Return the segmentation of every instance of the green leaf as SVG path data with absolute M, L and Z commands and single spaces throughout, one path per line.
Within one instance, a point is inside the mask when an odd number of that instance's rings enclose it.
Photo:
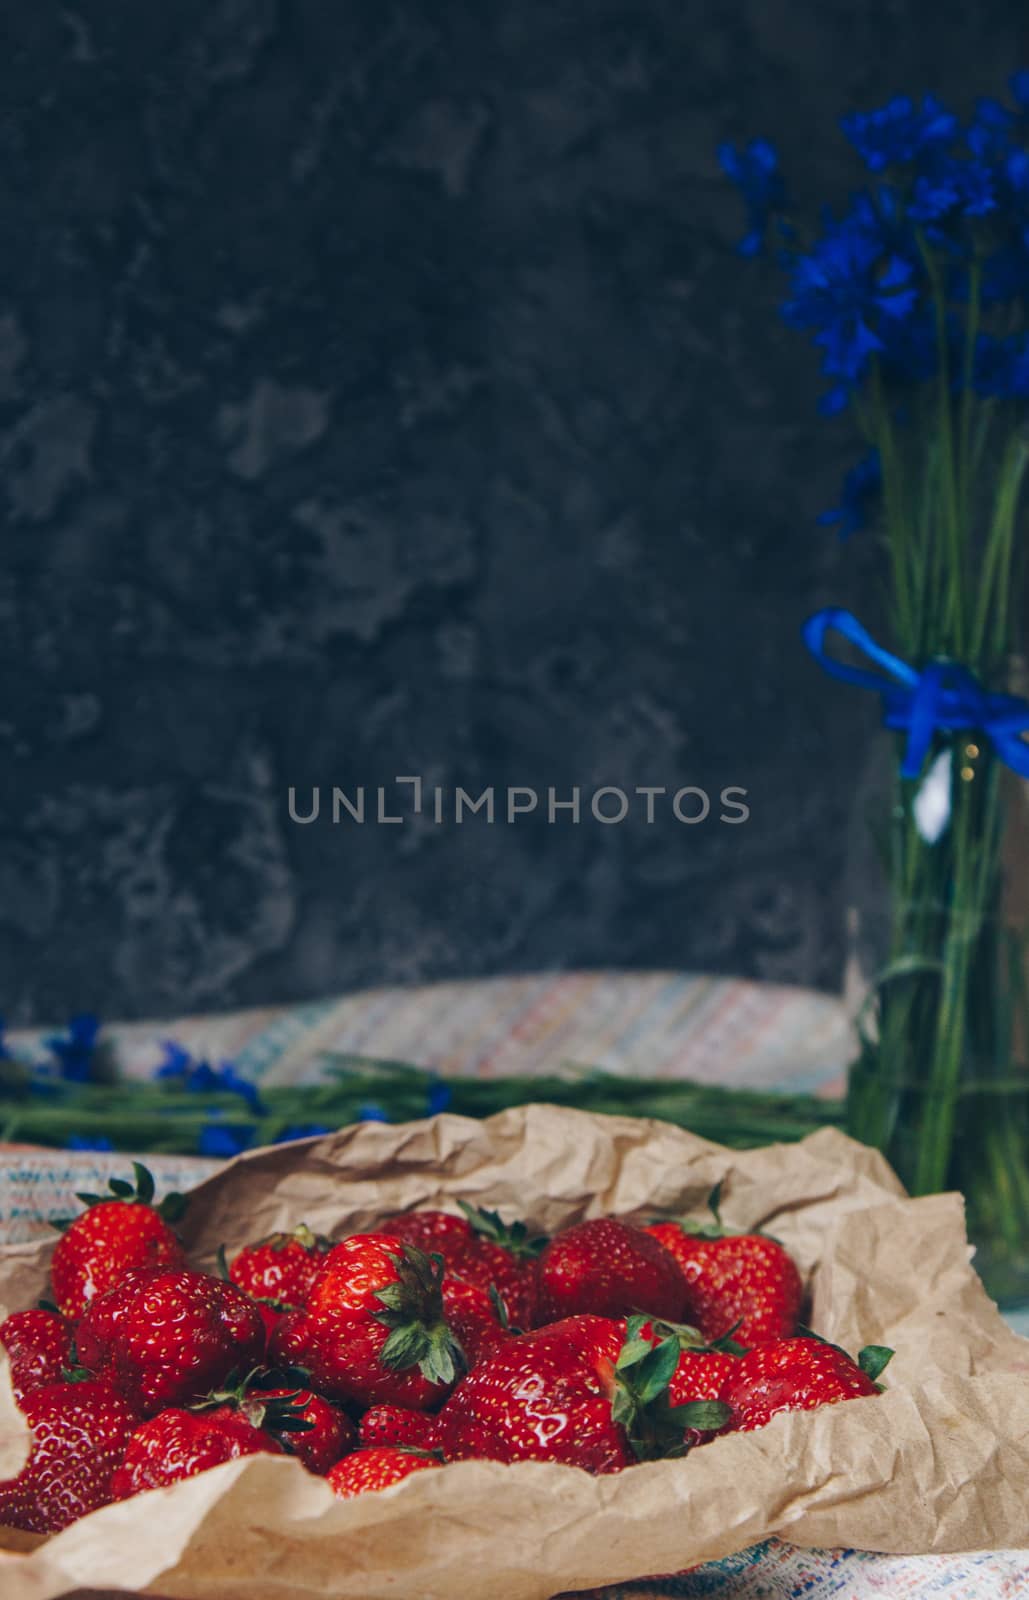
M 225 1244 L 220 1244 L 216 1254 L 216 1261 L 217 1275 L 225 1282 L 231 1281 L 229 1268 L 227 1260 Z
M 623 1344 L 616 1363 L 616 1371 L 623 1371 L 636 1365 L 645 1359 L 655 1347 L 648 1341 L 641 1339 L 634 1339 Z
M 500 1326 L 506 1330 L 510 1329 L 510 1319 L 506 1305 L 495 1283 L 491 1281 L 488 1287 L 488 1293 Z
M 375 1297 L 389 1312 L 399 1312 L 408 1307 L 410 1299 L 410 1293 L 401 1282 L 395 1282 L 375 1291 Z
M 636 1313 L 626 1318 L 626 1338 L 630 1343 L 638 1338 L 642 1329 L 650 1319 L 646 1314 Z
M 131 1183 L 123 1179 L 113 1178 L 109 1180 L 109 1187 L 113 1195 L 119 1199 L 127 1199 L 134 1196 L 135 1192 Z
M 678 1340 L 669 1338 L 652 1348 L 639 1364 L 634 1386 L 641 1404 L 645 1406 L 667 1390 L 668 1385 L 677 1368 L 680 1354 Z
M 155 1185 L 153 1177 L 149 1171 L 142 1163 L 135 1161 L 132 1165 L 136 1180 L 136 1192 L 139 1202 L 148 1205 L 152 1202 L 155 1194 Z
M 529 1236 L 526 1224 L 520 1220 L 506 1225 L 498 1213 L 474 1206 L 459 1198 L 457 1203 L 469 1224 L 480 1237 L 501 1245 L 518 1258 L 531 1259 L 540 1254 L 548 1241 L 545 1236 Z
M 75 1198 L 79 1200 L 87 1209 L 95 1205 L 108 1203 L 110 1197 L 88 1192 L 76 1192 Z
M 408 1322 L 394 1328 L 379 1353 L 379 1358 L 383 1365 L 395 1370 L 403 1370 L 419 1363 L 425 1354 L 427 1342 L 425 1331 L 417 1325 Z
M 863 1372 L 874 1381 L 878 1379 L 886 1368 L 894 1354 L 893 1348 L 877 1345 L 870 1345 L 862 1348 L 858 1356 L 858 1364 Z
M 167 1223 L 173 1224 L 181 1220 L 188 1207 L 188 1201 L 186 1196 L 178 1192 L 171 1192 L 163 1198 L 158 1207 L 158 1212 Z
M 633 1395 L 626 1387 L 619 1385 L 615 1390 L 611 1400 L 611 1414 L 614 1421 L 629 1430 L 636 1416 L 637 1406 Z
M 668 1417 L 684 1429 L 691 1428 L 701 1431 L 717 1431 L 729 1421 L 733 1414 L 730 1406 L 720 1401 L 702 1401 L 688 1402 L 668 1409 Z

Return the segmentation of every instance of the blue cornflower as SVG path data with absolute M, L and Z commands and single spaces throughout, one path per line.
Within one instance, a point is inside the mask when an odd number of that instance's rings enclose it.
M 358 1107 L 356 1120 L 368 1122 L 380 1122 L 385 1123 L 389 1121 L 388 1115 L 384 1109 L 375 1103 L 369 1102 Z
M 929 169 L 916 178 L 908 208 L 909 215 L 918 222 L 934 223 L 956 216 L 981 217 L 996 209 L 997 203 L 993 174 L 988 166 L 977 160 L 947 160 L 934 162 Z
M 327 1125 L 317 1124 L 305 1124 L 291 1125 L 284 1129 L 274 1143 L 283 1143 L 331 1133 L 335 1130 Z
M 1029 398 L 1029 336 L 1021 334 L 1000 338 L 984 334 L 977 339 L 973 376 L 973 386 L 980 395 L 994 398 L 1024 400 Z
M 450 1084 L 439 1078 L 433 1078 L 430 1082 L 427 1093 L 426 1102 L 426 1115 L 431 1117 L 447 1110 L 451 1104 L 453 1096 Z
M 233 1093 L 239 1095 L 247 1104 L 254 1115 L 262 1115 L 263 1107 L 256 1086 L 238 1073 L 230 1062 L 223 1062 L 217 1070 L 207 1060 L 196 1060 L 176 1041 L 165 1041 L 162 1045 L 165 1059 L 155 1070 L 153 1076 L 158 1080 L 177 1080 L 190 1093 Z
M 211 1119 L 203 1127 L 200 1133 L 197 1146 L 199 1154 L 210 1157 L 228 1158 L 238 1154 L 250 1146 L 254 1137 L 255 1128 L 246 1124 L 230 1124 Z
M 72 1151 L 111 1151 L 115 1148 L 108 1138 L 101 1136 L 91 1138 L 73 1133 L 66 1141 L 65 1148 Z
M 817 519 L 820 525 L 837 525 L 840 539 L 846 539 L 868 525 L 873 505 L 880 498 L 882 483 L 881 464 L 878 451 L 872 450 L 848 471 L 844 479 L 840 504 L 823 512 Z
M 918 299 L 913 262 L 885 249 L 881 233 L 868 226 L 864 209 L 836 223 L 829 217 L 825 231 L 808 253 L 797 258 L 792 275 L 792 296 L 781 309 L 789 325 L 813 330 L 814 343 L 824 350 L 823 370 L 826 375 L 841 380 L 822 400 L 821 409 L 830 414 L 846 406 L 851 391 L 866 375 L 870 356 L 881 353 L 913 311 Z
M 763 247 L 769 219 L 773 213 L 782 209 L 785 203 L 785 185 L 779 168 L 777 151 L 769 140 L 754 139 L 740 149 L 727 142 L 719 145 L 718 158 L 723 169 L 742 194 L 747 210 L 747 232 L 736 248 L 741 255 L 749 257 L 757 255 Z
M 154 1080 L 164 1080 L 172 1078 L 184 1078 L 188 1073 L 192 1065 L 192 1058 L 189 1052 L 174 1040 L 162 1041 L 161 1047 L 164 1055 L 162 1063 L 153 1071 Z
M 84 1083 L 90 1080 L 100 1026 L 98 1018 L 94 1015 L 86 1013 L 73 1016 L 68 1023 L 67 1034 L 51 1036 L 45 1042 L 58 1068 L 61 1077 L 70 1082 Z
M 957 117 L 946 109 L 933 95 L 926 94 L 920 107 L 907 96 L 898 96 L 882 107 L 867 113 L 853 113 L 841 118 L 842 131 L 872 172 L 880 172 L 893 165 L 912 163 L 930 152 L 941 149 L 954 140 L 959 126 Z
M 977 101 L 974 115 L 966 131 L 965 138 L 967 146 L 972 155 L 980 160 L 995 161 L 1002 159 L 1010 147 L 1010 136 L 1016 118 L 1010 109 L 995 99 L 983 97 Z

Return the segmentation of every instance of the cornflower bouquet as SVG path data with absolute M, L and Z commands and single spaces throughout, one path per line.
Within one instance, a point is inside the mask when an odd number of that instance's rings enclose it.
M 965 121 L 932 95 L 896 98 L 880 110 L 844 116 L 840 127 L 867 170 L 867 183 L 808 233 L 793 215 L 775 149 L 766 139 L 720 150 L 722 166 L 744 195 L 748 218 L 743 255 L 773 254 L 789 283 L 781 314 L 816 345 L 826 382 L 822 413 L 850 416 L 864 449 L 845 481 L 840 504 L 822 517 L 846 536 L 871 523 L 882 536 L 892 648 L 884 649 L 848 611 L 822 611 L 805 626 L 805 642 L 827 672 L 882 695 L 885 724 L 899 739 L 894 792 L 880 834 L 891 899 L 889 948 L 861 1020 L 862 1049 L 848 1083 L 849 1131 L 887 1152 L 915 1194 L 961 1184 L 994 1287 L 1008 1298 L 1029 1291 L 1029 1166 L 1026 1159 L 1028 1077 L 1013 1061 L 1017 1014 L 1026 1010 L 1024 947 L 1002 924 L 1002 833 L 1011 772 L 1029 778 L 1029 705 L 1009 692 L 1023 606 L 1025 542 L 1018 523 L 1029 452 L 1029 70 L 1010 79 L 1010 100 L 981 99 Z M 839 638 L 865 659 L 858 665 L 838 654 Z
M 92 1013 L 72 1017 L 65 1031 L 46 1040 L 43 1053 L 25 1054 L 8 1046 L 0 1018 L 0 1142 L 19 1141 L 77 1150 L 155 1152 L 227 1158 L 256 1147 L 323 1134 L 359 1121 L 402 1122 L 448 1111 L 478 1119 L 531 1100 L 613 1114 L 647 1116 L 675 1123 L 737 1149 L 798 1139 L 841 1120 L 838 1104 L 810 1095 L 734 1089 L 682 1080 L 628 1078 L 580 1064 L 563 1063 L 550 1076 L 446 1077 L 408 1063 L 330 1052 L 319 1058 L 316 1082 L 259 1086 L 232 1062 L 211 1063 L 194 1057 L 174 1039 L 161 1043 L 162 1059 L 148 1078 L 125 1078 L 116 1045 Z

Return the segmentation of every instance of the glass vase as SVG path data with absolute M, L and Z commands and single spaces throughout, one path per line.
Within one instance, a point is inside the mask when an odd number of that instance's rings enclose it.
M 1025 804 L 1016 780 L 1001 766 L 986 740 L 962 733 L 941 744 L 919 780 L 899 777 L 899 752 L 888 749 L 866 781 L 860 803 L 870 826 L 867 845 L 858 843 L 863 820 L 858 816 L 850 863 L 852 887 L 861 885 L 861 902 L 851 907 L 850 991 L 864 990 L 855 1017 L 861 1047 L 848 1081 L 847 1126 L 852 1135 L 883 1150 L 911 1194 L 958 1188 L 965 1194 L 977 1268 L 992 1295 L 1006 1307 L 1029 1303 L 1029 1074 L 1024 1065 L 1027 1028 L 1026 940 L 1015 914 L 1007 819 L 1013 802 Z

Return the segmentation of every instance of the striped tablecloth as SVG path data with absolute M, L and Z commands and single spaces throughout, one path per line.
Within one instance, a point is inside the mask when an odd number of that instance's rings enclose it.
M 303 1006 L 112 1027 L 109 1031 L 122 1068 L 130 1076 L 147 1076 L 162 1057 L 161 1042 L 173 1037 L 199 1058 L 232 1060 L 244 1075 L 268 1083 L 314 1081 L 320 1052 L 335 1050 L 406 1060 L 446 1074 L 506 1075 L 545 1072 L 564 1060 L 587 1063 L 628 1075 L 685 1076 L 712 1082 L 839 1094 L 853 1043 L 841 1001 L 800 990 L 676 974 L 593 973 L 492 980 L 405 990 L 385 989 Z M 852 1551 L 811 1551 L 773 1540 L 686 1574 L 593 1592 L 588 1600 L 888 1600 L 1029 1600 L 1029 1552 L 999 1551 L 967 1556 L 897 1558 Z M 47 1231 L 48 1219 L 70 1212 L 76 1190 L 97 1188 L 125 1167 L 125 1156 L 0 1149 L 0 1242 L 23 1240 Z M 219 1164 L 191 1157 L 147 1157 L 162 1190 L 190 1187 Z M 12 1035 L 14 1049 L 31 1053 L 53 1028 Z
M 231 1059 L 246 1076 L 271 1084 L 309 1081 L 318 1074 L 318 1053 L 333 1050 L 410 1062 L 446 1074 L 488 1077 L 544 1073 L 560 1062 L 580 1062 L 625 1075 L 682 1077 L 734 1086 L 771 1087 L 828 1094 L 841 1094 L 846 1064 L 853 1054 L 853 1036 L 841 999 L 802 989 L 671 972 L 635 974 L 603 971 L 493 979 L 366 991 L 345 997 L 288 1007 L 111 1026 L 104 1033 L 114 1041 L 122 1070 L 131 1076 L 148 1076 L 161 1058 L 161 1041 L 174 1037 L 195 1056 L 215 1061 Z M 11 1033 L 11 1048 L 31 1055 L 55 1029 L 51 1027 Z

